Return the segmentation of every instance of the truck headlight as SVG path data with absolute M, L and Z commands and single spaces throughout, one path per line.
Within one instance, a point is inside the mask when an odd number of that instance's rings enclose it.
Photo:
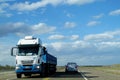
M 20 66 L 16 66 L 16 70 L 20 69 Z
M 37 69 L 41 68 L 39 67 L 41 66 L 36 66 Z
M 20 66 L 22 65 L 16 65 L 16 69 L 15 67 L 16 70 L 20 69 Z

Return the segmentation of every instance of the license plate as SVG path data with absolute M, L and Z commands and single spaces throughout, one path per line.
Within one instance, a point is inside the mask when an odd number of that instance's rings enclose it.
M 26 69 L 27 67 L 27 69 L 32 67 L 28 66 L 25 66 Z

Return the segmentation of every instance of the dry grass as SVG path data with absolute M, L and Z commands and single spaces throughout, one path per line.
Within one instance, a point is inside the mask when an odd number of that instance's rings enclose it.
M 116 65 L 105 66 L 99 67 L 95 67 L 95 69 L 104 71 L 110 73 L 116 74 L 120 75 L 120 64 L 114 64 Z

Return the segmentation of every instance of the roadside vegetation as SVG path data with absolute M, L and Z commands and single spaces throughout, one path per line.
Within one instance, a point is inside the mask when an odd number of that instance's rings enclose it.
M 95 67 L 95 69 L 101 70 L 105 72 L 116 74 L 120 75 L 120 64 L 115 64 L 113 65 L 107 66 Z
M 3 71 L 14 70 L 14 67 L 9 65 L 4 65 L 6 66 L 0 65 L 0 71 Z
M 65 66 L 57 66 L 57 71 L 60 71 L 65 69 Z

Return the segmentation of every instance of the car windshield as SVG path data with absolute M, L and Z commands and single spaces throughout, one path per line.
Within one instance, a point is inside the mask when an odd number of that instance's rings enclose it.
M 66 65 L 71 66 L 76 66 L 76 63 L 69 63 Z
M 33 56 L 38 55 L 38 52 L 39 48 L 37 47 L 20 47 L 18 51 L 18 56 Z

